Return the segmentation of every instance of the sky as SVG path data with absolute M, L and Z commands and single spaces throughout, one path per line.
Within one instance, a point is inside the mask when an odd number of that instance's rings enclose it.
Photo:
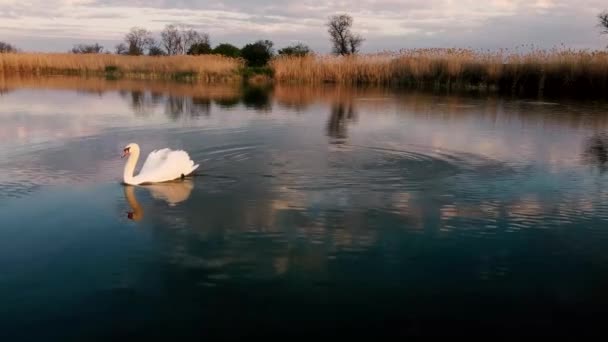
M 479 49 L 550 48 L 562 45 L 577 49 L 602 49 L 608 45 L 608 35 L 601 36 L 596 15 L 608 8 L 608 0 L 350 0 L 86 0 L 0 0 L 0 39 L 27 51 L 68 51 L 74 44 L 98 42 L 111 51 L 133 25 L 144 27 L 158 35 L 166 24 L 183 24 L 208 33 L 213 46 L 226 41 L 238 46 L 260 39 L 271 39 L 278 48 L 294 43 L 305 43 L 320 54 L 331 51 L 325 24 L 329 15 L 347 13 L 354 18 L 353 31 L 365 36 L 362 52 L 394 51 L 407 48 L 457 47 Z

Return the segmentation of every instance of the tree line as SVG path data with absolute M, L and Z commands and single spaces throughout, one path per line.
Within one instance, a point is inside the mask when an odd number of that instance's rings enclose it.
M 108 50 L 98 43 L 74 45 L 69 52 L 77 54 L 96 54 L 101 53 L 138 56 L 142 55 L 157 56 L 188 55 L 215 54 L 231 57 L 242 57 L 251 66 L 265 66 L 269 60 L 276 55 L 304 56 L 313 53 L 308 45 L 301 43 L 293 44 L 285 47 L 275 52 L 273 42 L 269 40 L 260 40 L 247 44 L 241 48 L 228 43 L 221 43 L 212 48 L 209 34 L 197 31 L 189 27 L 171 24 L 166 26 L 156 38 L 152 32 L 142 27 L 132 27 L 124 37 L 122 42 L 116 45 L 113 50 Z M 348 55 L 358 53 L 364 40 L 361 35 L 352 32 L 353 18 L 346 13 L 329 17 L 326 24 L 334 53 L 341 55 Z M 17 52 L 16 48 L 10 44 L 0 42 L 0 52 Z
M 313 52 L 307 44 L 299 43 L 290 45 L 280 49 L 275 53 L 273 41 L 267 40 L 260 40 L 247 44 L 241 48 L 228 43 L 220 43 L 215 48 L 211 46 L 209 34 L 197 31 L 188 27 L 169 24 L 160 32 L 159 38 L 155 38 L 153 32 L 141 27 L 132 27 L 128 33 L 124 36 L 123 41 L 114 47 L 113 54 L 138 56 L 142 55 L 157 56 L 217 54 L 229 57 L 243 57 L 250 66 L 263 66 L 278 53 L 278 55 L 305 56 Z M 341 55 L 348 55 L 358 53 L 364 40 L 361 35 L 352 32 L 353 18 L 346 14 L 331 16 L 326 23 L 334 53 Z M 79 44 L 74 46 L 70 52 L 75 53 L 112 53 L 97 43 L 92 44 Z
M 184 26 L 169 24 L 160 33 L 160 39 L 155 38 L 152 32 L 142 27 L 133 27 L 124 37 L 123 41 L 114 47 L 113 53 L 124 55 L 142 55 L 159 56 L 215 54 L 231 57 L 243 57 L 250 66 L 263 66 L 275 55 L 274 44 L 271 40 L 259 40 L 240 48 L 228 43 L 221 43 L 212 49 L 209 35 Z M 352 32 L 354 21 L 349 14 L 337 14 L 329 17 L 326 24 L 333 53 L 337 55 L 349 55 L 358 53 L 365 39 L 359 34 Z M 279 55 L 305 56 L 313 52 L 306 44 L 298 43 L 278 50 Z M 79 54 L 96 53 L 112 53 L 97 43 L 92 44 L 78 44 L 73 47 L 70 52 Z M 608 34 L 608 10 L 598 14 L 599 25 L 602 34 Z M 17 48 L 10 44 L 0 41 L 0 53 L 18 52 Z

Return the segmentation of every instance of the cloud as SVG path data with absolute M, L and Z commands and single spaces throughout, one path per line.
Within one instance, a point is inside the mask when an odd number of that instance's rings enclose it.
M 68 41 L 78 42 L 100 40 L 118 43 L 129 28 L 138 25 L 158 33 L 168 23 L 186 24 L 210 33 L 213 42 L 229 41 L 238 45 L 257 39 L 273 39 L 279 46 L 294 41 L 304 41 L 320 52 L 329 52 L 325 22 L 329 15 L 345 11 L 355 18 L 355 30 L 366 36 L 365 51 L 394 50 L 407 47 L 456 46 L 480 48 L 511 47 L 522 44 L 534 44 L 541 47 L 549 47 L 562 43 L 576 47 L 601 48 L 607 44 L 598 34 L 596 15 L 607 6 L 603 0 L 490 0 L 483 2 L 472 0 L 350 0 L 175 0 L 132 1 L 116 0 L 0 0 L 0 14 L 3 19 L 0 34 L 12 43 L 26 49 L 64 51 L 71 46 Z M 42 44 L 40 37 L 47 38 Z

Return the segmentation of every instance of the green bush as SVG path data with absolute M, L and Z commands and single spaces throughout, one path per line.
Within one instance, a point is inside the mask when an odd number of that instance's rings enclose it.
M 263 66 L 267 64 L 269 60 L 273 57 L 274 53 L 273 48 L 272 50 L 273 44 L 270 40 L 261 40 L 251 44 L 247 44 L 241 51 L 241 56 L 248 62 L 248 66 L 255 67 Z
M 196 43 L 194 44 L 188 49 L 187 54 L 190 55 L 194 55 L 211 54 L 212 50 L 209 44 L 205 42 L 199 42 L 201 43 Z
M 236 58 L 241 56 L 241 50 L 237 47 L 233 45 L 226 43 L 222 43 L 215 47 L 212 52 L 213 54 L 217 54 L 225 56 L 230 57 Z
M 299 43 L 301 44 L 292 45 L 279 50 L 278 53 L 279 55 L 294 56 L 303 56 L 307 55 L 311 53 L 311 49 L 306 45 Z

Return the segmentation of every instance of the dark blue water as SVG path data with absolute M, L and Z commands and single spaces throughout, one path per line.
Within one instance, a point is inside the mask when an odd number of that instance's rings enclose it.
M 0 94 L 0 336 L 4 340 L 97 340 L 151 338 L 215 338 L 331 336 L 437 335 L 590 334 L 604 325 L 608 307 L 608 106 L 600 103 L 548 102 L 490 97 L 452 96 L 372 89 L 274 87 L 274 89 L 128 82 L 55 80 L 17 83 Z M 119 157 L 124 145 L 137 141 L 144 154 L 162 147 L 185 149 L 201 167 L 194 177 L 173 183 L 136 187 L 121 185 L 123 161 Z

